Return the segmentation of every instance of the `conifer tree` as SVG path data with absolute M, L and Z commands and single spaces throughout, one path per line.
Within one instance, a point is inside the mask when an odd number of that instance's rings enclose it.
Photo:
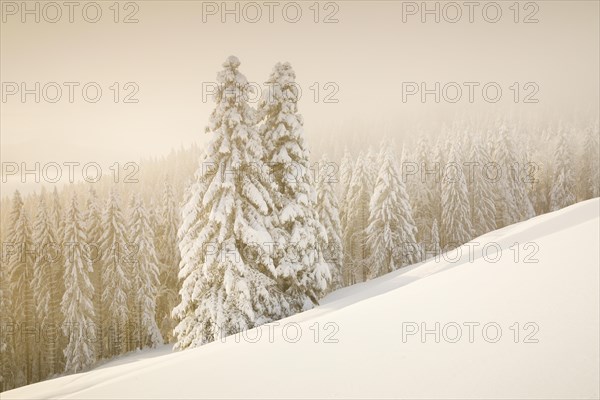
M 574 179 L 572 171 L 572 159 L 565 132 L 561 130 L 558 140 L 554 156 L 553 175 L 553 183 L 550 195 L 550 203 L 551 211 L 555 211 L 573 204 L 576 200 L 575 195 Z
M 339 197 L 343 203 L 347 197 L 350 186 L 351 179 L 354 166 L 352 158 L 347 148 L 344 150 L 344 154 L 340 162 L 339 169 L 339 183 L 340 181 L 339 190 Z
M 496 144 L 494 158 L 502 172 L 502 176 L 498 183 L 498 188 L 496 196 L 497 218 L 497 225 L 500 227 L 514 223 L 533 217 L 535 213 L 527 192 L 524 176 L 525 164 L 520 154 L 515 145 L 512 137 L 508 133 L 508 129 L 504 126 L 500 126 L 498 133 L 498 138 Z
M 437 220 L 438 219 L 434 219 L 432 224 L 430 236 L 430 240 L 429 244 L 430 252 L 433 256 L 437 256 L 441 253 L 441 249 L 439 231 L 439 226 Z
M 103 247 L 101 246 L 102 228 L 102 215 L 96 192 L 92 187 L 89 188 L 85 214 L 86 234 L 88 253 L 92 267 L 92 271 L 90 279 L 94 288 L 94 296 L 93 300 L 94 306 L 94 314 L 95 318 L 93 327 L 95 336 L 95 354 L 97 359 L 102 359 L 104 356 L 104 337 L 102 329 L 103 317 L 103 309 L 102 296 L 103 292 L 102 277 L 102 271 L 104 260 Z
M 155 314 L 159 280 L 159 272 L 158 261 L 154 244 L 154 233 L 151 227 L 147 212 L 140 197 L 134 195 L 132 202 L 132 213 L 130 219 L 129 237 L 136 250 L 136 256 L 133 264 L 132 287 L 131 297 L 133 306 L 130 313 L 134 318 L 137 335 L 136 341 L 140 347 L 155 347 L 162 343 L 163 339 L 157 324 Z
M 106 347 L 103 353 L 109 355 L 116 355 L 125 351 L 129 348 L 127 344 L 128 334 L 127 326 L 129 317 L 128 298 L 131 288 L 130 282 L 131 276 L 131 267 L 130 250 L 128 244 L 125 227 L 125 221 L 120 206 L 120 199 L 117 191 L 114 187 L 110 192 L 102 218 L 102 225 L 103 231 L 100 241 L 103 254 L 102 271 L 102 297 L 103 317 L 102 332 Z
M 432 199 L 432 195 L 431 190 L 433 186 L 430 180 L 436 180 L 434 163 L 430 156 L 430 150 L 428 142 L 425 138 L 420 138 L 417 144 L 415 159 L 411 165 L 405 165 L 406 171 L 410 168 L 416 168 L 416 175 L 406 176 L 406 179 L 401 178 L 405 183 L 408 191 L 418 232 L 417 237 L 419 243 L 426 243 L 430 240 L 429 235 L 434 217 L 431 203 Z M 403 164 L 409 161 L 402 160 Z M 402 175 L 402 168 L 400 170 Z
M 35 332 L 35 307 L 33 301 L 33 288 L 32 288 L 34 252 L 29 221 L 20 195 L 18 191 L 14 194 L 9 233 L 9 243 L 12 248 L 10 256 L 7 261 L 10 278 L 10 287 L 9 291 L 12 295 L 14 315 L 14 322 L 22 332 Z M 35 373 L 33 369 L 36 346 L 35 335 L 19 335 L 15 342 L 17 371 L 15 386 L 20 386 L 24 384 L 29 384 L 35 381 Z
M 319 218 L 327 233 L 327 245 L 324 251 L 324 258 L 329 263 L 332 278 L 331 289 L 335 290 L 343 286 L 342 271 L 343 256 L 342 235 L 337 197 L 333 185 L 337 180 L 337 176 L 331 173 L 336 169 L 331 170 L 332 164 L 324 154 L 319 163 L 319 171 L 317 177 L 317 200 L 316 207 Z
M 442 209 L 443 248 L 446 249 L 458 247 L 467 242 L 472 238 L 472 232 L 468 191 L 464 172 L 455 146 L 451 146 L 449 157 L 442 180 Z
M 534 150 L 532 158 L 534 168 L 533 175 L 534 181 L 530 185 L 532 196 L 531 196 L 536 214 L 542 214 L 550 211 L 550 193 L 552 185 L 553 175 L 552 177 L 553 149 L 549 146 L 539 146 L 538 143 L 553 143 L 554 141 L 550 130 L 542 130 L 540 139 L 536 140 L 533 146 Z
M 443 175 L 443 171 L 445 164 L 444 154 L 439 139 L 435 144 L 432 150 L 432 163 L 426 163 L 427 171 L 430 171 L 423 178 L 427 191 L 430 217 L 433 220 L 438 220 L 438 226 L 441 220 L 442 222 L 442 195 L 441 186 Z
M 64 318 L 63 327 L 63 333 L 69 339 L 64 353 L 66 361 L 65 371 L 74 373 L 84 370 L 95 363 L 94 337 L 90 337 L 88 329 L 94 325 L 94 306 L 93 302 L 94 290 L 90 277 L 92 270 L 89 254 L 85 254 L 87 250 L 84 223 L 77 202 L 75 194 L 66 215 L 64 229 L 64 242 L 68 245 L 70 250 L 65 259 L 64 277 L 65 291 L 62 298 L 61 307 Z
M 61 252 L 47 208 L 45 200 L 45 192 L 42 191 L 38 205 L 36 218 L 34 224 L 32 237 L 36 252 L 33 267 L 33 288 L 34 302 L 36 309 L 36 326 L 44 331 L 43 340 L 39 349 L 39 378 L 43 379 L 54 373 L 58 372 L 57 367 L 58 358 L 57 351 L 59 347 L 58 338 L 58 328 L 60 324 L 60 304 L 63 288 L 62 269 L 56 265 L 61 261 Z
M 509 225 L 519 221 L 520 215 L 515 197 L 513 188 L 515 183 L 513 182 L 514 176 L 511 171 L 514 171 L 514 151 L 512 143 L 507 136 L 506 127 L 500 127 L 497 139 L 494 144 L 494 150 L 493 154 L 494 162 L 499 172 L 499 176 L 495 185 L 496 227 L 501 227 Z
M 470 160 L 474 163 L 472 171 L 468 176 L 469 180 L 471 213 L 470 213 L 472 220 L 473 236 L 477 237 L 496 229 L 496 209 L 494 199 L 493 177 L 488 176 L 487 166 L 490 165 L 491 159 L 487 151 L 478 139 L 474 139 L 475 141 L 471 146 Z
M 53 221 L 54 231 L 55 229 L 56 238 L 60 240 L 64 237 L 63 230 L 64 226 L 64 222 L 60 197 L 57 190 L 56 185 L 53 190 L 52 199 L 52 206 L 51 217 Z
M 373 181 L 366 156 L 361 153 L 359 155 L 353 172 L 348 195 L 346 223 L 346 228 L 344 231 L 343 245 L 345 254 L 344 269 L 345 284 L 348 285 L 363 281 L 366 281 L 368 272 L 367 262 L 370 257 L 369 248 L 366 242 L 366 230 L 368 225 L 370 197 L 373 191 Z
M 599 141 L 600 133 L 597 121 L 593 127 L 588 127 L 585 131 L 583 141 L 583 150 L 581 154 L 581 164 L 579 180 L 580 187 L 579 194 L 580 200 L 584 200 L 600 196 L 600 188 Z
M 384 143 L 382 150 L 381 162 L 373 194 L 370 200 L 370 206 L 369 223 L 367 229 L 367 243 L 370 248 L 371 259 L 369 265 L 369 276 L 373 278 L 418 261 L 419 251 L 416 240 L 417 229 L 414 222 L 408 194 L 390 146 Z
M 297 102 L 299 98 L 298 86 L 295 81 L 296 75 L 289 63 L 277 63 L 274 68 L 267 82 L 268 89 L 259 106 L 259 114 L 265 119 L 259 131 L 266 147 L 264 158 L 277 189 L 272 195 L 274 209 L 269 222 L 272 236 L 278 244 L 278 248 L 273 257 L 279 287 L 287 296 L 293 312 L 303 311 L 314 306 L 327 288 L 330 279 L 329 268 L 322 258 L 322 249 L 326 247 L 327 233 L 319 221 L 315 208 L 316 194 L 310 172 L 309 151 L 304 140 L 303 121 L 302 117 L 298 112 Z
M 341 160 L 339 169 L 340 173 L 340 183 L 338 192 L 340 197 L 339 211 L 340 215 L 340 223 L 342 239 L 343 256 L 342 265 L 342 276 L 343 286 L 348 285 L 351 281 L 351 269 L 349 265 L 351 258 L 350 254 L 348 252 L 349 248 L 344 246 L 349 245 L 350 229 L 348 218 L 349 213 L 348 206 L 350 199 L 350 185 L 354 168 L 354 164 L 347 147 Z
M 266 216 L 273 211 L 272 188 L 263 163 L 264 153 L 262 142 L 255 127 L 257 114 L 244 99 L 249 89 L 246 78 L 238 71 L 240 61 L 232 55 L 223 64 L 224 69 L 217 76 L 219 87 L 215 96 L 216 107 L 211 115 L 208 130 L 213 136 L 182 209 L 182 224 L 179 231 L 181 258 L 179 277 L 182 281 L 180 292 L 180 302 L 172 312 L 179 322 L 174 333 L 177 338 L 176 349 L 193 347 L 273 320 L 285 314 L 289 308 L 277 286 L 275 269 L 269 252 L 261 251 L 264 244 L 273 242 L 267 226 Z
M 179 287 L 178 274 L 180 255 L 177 240 L 177 232 L 179 224 L 179 213 L 172 186 L 167 179 L 165 180 L 162 195 L 160 212 L 157 216 L 157 254 L 159 261 L 159 270 L 160 278 L 157 302 L 157 321 L 160 327 L 163 338 L 169 343 L 172 339 L 172 332 L 175 326 L 174 322 L 171 316 L 172 309 L 176 306 Z
M 0 343 L 0 391 L 10 390 L 14 387 L 17 373 L 17 364 L 14 341 L 14 335 L 9 333 L 15 328 L 13 306 L 11 288 L 10 271 L 8 267 L 8 263 L 10 259 L 8 252 L 4 247 L 2 254 L 2 259 L 0 263 L 0 311 Z M 13 204 L 18 204 L 21 200 L 20 195 L 17 191 L 14 197 Z M 3 246 L 7 246 L 11 244 L 9 240 L 3 236 L 2 239 Z M 14 218 L 15 207 L 11 213 L 11 217 Z M 9 222 L 15 221 L 12 218 Z M 3 228 L 2 233 L 6 233 Z

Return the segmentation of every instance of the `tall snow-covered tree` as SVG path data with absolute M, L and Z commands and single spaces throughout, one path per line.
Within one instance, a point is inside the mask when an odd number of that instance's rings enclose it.
M 103 231 L 102 226 L 102 215 L 96 192 L 92 187 L 90 187 L 86 204 L 85 218 L 86 230 L 86 236 L 88 251 L 92 268 L 90 279 L 94 288 L 94 326 L 96 341 L 95 355 L 98 360 L 104 358 L 104 337 L 102 328 L 104 315 L 102 298 L 103 290 L 102 280 L 103 256 L 103 249 L 100 243 Z
M 416 174 L 407 175 L 405 179 L 401 178 L 405 183 L 411 202 L 414 218 L 417 228 L 417 238 L 420 243 L 426 243 L 430 240 L 429 235 L 432 222 L 434 218 L 432 207 L 432 192 L 433 184 L 429 181 L 438 179 L 439 172 L 436 172 L 434 161 L 431 159 L 432 153 L 427 140 L 423 137 L 418 140 L 415 157 L 414 161 L 402 160 L 403 163 L 412 162 L 404 166 L 407 171 L 411 168 L 416 168 Z
M 346 148 L 340 162 L 339 169 L 340 182 L 338 190 L 339 198 L 340 199 L 339 203 L 340 225 L 341 229 L 343 254 L 342 267 L 342 277 L 343 285 L 346 286 L 350 281 L 350 276 L 351 274 L 348 262 L 352 258 L 347 253 L 349 249 L 345 247 L 348 243 L 350 229 L 348 218 L 349 213 L 348 206 L 350 199 L 350 186 L 354 167 L 354 163 L 348 149 Z
M 132 209 L 130 220 L 129 236 L 136 251 L 135 261 L 133 265 L 131 301 L 133 309 L 129 312 L 134 318 L 137 335 L 135 341 L 142 347 L 155 347 L 162 343 L 163 339 L 157 324 L 155 314 L 159 280 L 159 270 L 154 241 L 154 233 L 150 225 L 148 214 L 140 197 L 134 196 L 132 202 Z
M 432 224 L 429 243 L 427 243 L 428 247 L 428 251 L 430 255 L 434 256 L 438 256 L 441 252 L 440 238 L 439 233 L 439 227 L 437 219 L 434 219 Z
M 370 200 L 370 211 L 367 230 L 367 243 L 370 248 L 369 276 L 373 278 L 418 261 L 420 252 L 416 239 L 417 229 L 412 214 L 412 210 L 408 194 L 392 150 L 388 144 L 384 144 L 380 161 L 380 167 L 377 177 L 373 194 Z
M 63 214 L 60 196 L 59 196 L 57 188 L 56 189 L 56 185 L 53 190 L 52 199 L 52 203 L 51 216 L 55 232 L 57 239 L 62 240 L 63 236 L 64 236 L 63 232 L 64 224 Z
M 433 220 L 442 221 L 442 201 L 441 186 L 443 170 L 445 163 L 444 153 L 439 139 L 434 145 L 431 152 L 431 162 L 425 164 L 425 166 L 430 173 L 426 173 L 422 179 L 426 188 L 428 199 L 428 206 L 430 217 Z
M 528 195 L 524 176 L 525 168 L 525 163 L 520 151 L 516 147 L 512 137 L 510 136 L 506 127 L 503 124 L 498 130 L 494 153 L 494 160 L 501 169 L 502 174 L 496 185 L 497 189 L 496 194 L 497 226 L 500 227 L 512 224 L 533 217 L 535 212 Z
M 371 187 L 373 189 L 376 178 L 377 178 L 380 155 L 372 146 L 369 146 L 368 150 L 365 156 L 365 171 L 367 175 L 371 182 Z
M 495 184 L 495 190 L 496 222 L 497 227 L 501 227 L 512 224 L 519 221 L 520 217 L 518 208 L 514 194 L 513 185 L 511 175 L 508 171 L 514 167 L 514 150 L 512 146 L 512 142 L 508 139 L 506 132 L 506 128 L 501 127 L 499 131 L 498 136 L 494 144 L 493 153 L 494 165 L 497 167 L 499 175 Z
M 14 233 L 14 229 L 23 203 L 19 192 L 17 190 L 12 201 L 13 207 L 9 218 L 10 231 L 7 237 L 2 236 L 3 249 L 2 254 L 2 259 L 0 263 L 0 311 L 0 355 L 0 391 L 10 390 L 16 386 L 18 382 L 25 380 L 18 377 L 22 372 L 18 371 L 17 357 L 15 346 L 14 334 L 11 334 L 15 326 L 14 313 L 11 288 L 10 263 L 10 258 L 7 247 L 11 245 L 11 237 Z M 4 229 L 2 233 L 6 233 Z
M 10 289 L 8 283 L 9 279 L 4 260 L 0 265 L 0 310 L 3 310 L 0 314 L 0 382 L 0 391 L 11 390 L 15 384 L 15 374 L 17 373 L 16 356 L 13 335 L 10 333 L 14 327 L 12 303 Z
M 583 149 L 580 162 L 581 164 L 579 180 L 580 190 L 579 200 L 584 200 L 600 196 L 600 167 L 599 142 L 600 134 L 598 121 L 592 127 L 588 127 L 585 131 L 583 141 Z
M 353 171 L 354 165 L 351 155 L 347 148 L 346 148 L 340 162 L 339 169 L 339 191 L 338 193 L 342 203 L 347 198 Z
M 63 333 L 69 339 L 64 352 L 66 362 L 64 371 L 74 373 L 82 371 L 95 363 L 95 352 L 94 337 L 89 335 L 89 329 L 94 325 L 94 288 L 90 278 L 92 268 L 89 254 L 86 254 L 88 248 L 86 244 L 85 229 L 83 219 L 78 207 L 76 196 L 74 194 L 66 215 L 64 229 L 64 242 L 68 245 L 70 250 L 65 259 L 64 277 L 65 289 L 61 303 L 62 313 L 64 317 L 63 326 Z
M 264 245 L 273 241 L 268 229 L 266 217 L 273 211 L 272 188 L 263 163 L 264 149 L 256 128 L 256 111 L 244 100 L 249 90 L 246 78 L 238 70 L 240 61 L 231 55 L 223 64 L 224 69 L 217 76 L 219 87 L 215 96 L 216 107 L 211 115 L 208 130 L 213 136 L 197 173 L 195 183 L 189 188 L 182 212 L 182 224 L 179 231 L 181 258 L 179 277 L 182 281 L 180 293 L 181 302 L 173 309 L 173 315 L 179 321 L 174 333 L 177 338 L 176 349 L 195 347 L 217 339 L 270 321 L 283 315 L 288 307 L 275 279 L 277 275 L 269 252 L 261 250 Z
M 36 217 L 34 222 L 32 239 L 35 246 L 35 255 L 33 267 L 33 278 L 32 282 L 37 326 L 45 331 L 43 344 L 39 348 L 39 378 L 43 379 L 57 372 L 60 356 L 57 351 L 60 347 L 58 341 L 59 337 L 58 332 L 61 320 L 60 315 L 60 304 L 63 288 L 62 268 L 59 268 L 61 251 L 46 205 L 45 192 L 42 191 L 38 205 Z
M 10 292 L 12 296 L 14 316 L 14 321 L 22 334 L 15 339 L 15 347 L 17 351 L 17 374 L 15 386 L 32 383 L 36 376 L 33 366 L 36 349 L 35 330 L 35 310 L 32 285 L 33 273 L 34 251 L 30 223 L 18 190 L 13 199 L 13 208 L 11 212 L 11 218 L 9 232 L 10 255 L 7 260 L 10 277 Z
M 575 181 L 572 170 L 572 160 L 571 153 L 565 132 L 561 130 L 554 155 L 553 176 L 553 183 L 550 195 L 550 203 L 551 211 L 555 211 L 568 206 L 574 204 L 576 200 L 575 195 Z
M 518 167 L 513 169 L 514 189 L 515 197 L 520 216 L 520 220 L 528 220 L 536 215 L 532 201 L 529 195 L 529 187 L 535 180 L 535 171 L 531 168 L 530 163 L 524 150 L 525 146 L 521 144 L 518 148 L 518 151 L 515 156 L 516 158 Z M 520 136 L 519 143 L 523 143 L 524 139 Z
M 455 146 L 451 146 L 448 161 L 445 167 L 442 179 L 442 233 L 443 231 L 442 244 L 444 249 L 456 248 L 469 241 L 472 237 L 472 233 L 469 198 L 465 176 L 459 156 Z
M 526 165 L 526 185 L 528 194 L 536 214 L 542 214 L 549 211 L 549 196 L 552 177 L 551 173 L 552 155 L 547 146 L 540 146 L 540 143 L 550 143 L 552 141 L 547 130 L 543 129 L 535 129 L 524 145 L 529 165 Z
M 157 302 L 157 320 L 163 337 L 167 342 L 171 341 L 173 337 L 172 333 L 175 326 L 171 313 L 172 309 L 176 306 L 179 287 L 179 282 L 177 277 L 180 259 L 180 254 L 177 241 L 177 232 L 179 224 L 179 212 L 177 203 L 172 186 L 167 179 L 164 183 L 160 208 L 157 214 L 157 254 L 159 262 L 159 274 L 160 278 Z
M 274 203 L 274 208 L 269 223 L 272 237 L 277 243 L 277 248 L 273 256 L 277 280 L 282 291 L 287 295 L 293 313 L 312 308 L 326 290 L 330 280 L 329 269 L 322 256 L 322 250 L 327 244 L 327 233 L 319 221 L 315 207 L 316 195 L 310 171 L 309 151 L 304 139 L 303 120 L 298 110 L 299 93 L 295 73 L 289 63 L 277 63 L 274 68 L 266 84 L 267 90 L 259 105 L 259 114 L 265 119 L 259 130 L 266 149 L 264 159 L 276 188 L 271 197 Z
M 496 229 L 496 212 L 493 182 L 494 177 L 490 177 L 487 168 L 491 161 L 491 158 L 483 144 L 477 139 L 473 139 L 469 160 L 474 163 L 471 172 L 468 176 L 469 195 L 471 208 L 470 214 L 472 219 L 473 236 L 477 237 Z
M 353 284 L 357 282 L 366 281 L 368 272 L 369 247 L 366 242 L 366 230 L 368 226 L 370 198 L 373 191 L 374 180 L 371 175 L 370 167 L 366 156 L 361 153 L 358 157 L 353 172 L 346 204 L 346 226 L 343 233 L 344 259 L 344 278 L 346 285 Z
M 334 165 L 324 154 L 319 163 L 319 171 L 317 175 L 317 199 L 316 208 L 319 218 L 327 233 L 327 245 L 324 251 L 324 257 L 330 266 L 331 276 L 331 289 L 334 290 L 343 287 L 342 271 L 343 259 L 342 234 L 339 213 L 338 202 L 333 183 L 337 182 L 337 176 L 333 173 L 337 168 L 330 168 Z
M 103 353 L 109 355 L 116 355 L 128 349 L 128 331 L 127 327 L 129 315 L 128 298 L 131 288 L 131 261 L 130 248 L 126 234 L 125 222 L 120 205 L 120 198 L 116 188 L 113 188 L 108 197 L 102 218 L 102 226 L 103 230 L 100 242 L 103 253 L 102 274 L 102 295 L 103 317 L 102 332 L 106 347 Z
M 541 132 L 541 136 L 536 142 L 536 150 L 533 157 L 535 169 L 532 174 L 534 178 L 534 182 L 530 186 L 534 192 L 532 199 L 534 202 L 534 208 L 537 214 L 542 214 L 550 211 L 550 195 L 553 178 L 553 167 L 554 147 L 548 145 L 555 142 L 555 138 L 554 131 L 550 129 L 545 129 Z M 538 142 L 546 143 L 546 146 L 539 146 Z

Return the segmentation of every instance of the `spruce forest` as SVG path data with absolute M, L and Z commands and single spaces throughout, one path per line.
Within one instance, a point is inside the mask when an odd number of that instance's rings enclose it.
M 82 182 L 54 186 L 42 185 L 34 193 L 2 193 L 0 227 L 2 254 L 0 276 L 1 342 L 0 389 L 4 391 L 62 375 L 85 371 L 107 360 L 136 350 L 170 344 L 175 351 L 191 348 L 314 308 L 327 293 L 436 257 L 491 231 L 600 196 L 599 120 L 563 120 L 533 123 L 503 115 L 456 121 L 437 132 L 414 130 L 405 141 L 392 136 L 370 143 L 351 137 L 343 143 L 305 133 L 294 69 L 289 63 L 277 63 L 267 77 L 268 88 L 257 105 L 247 102 L 248 82 L 239 59 L 230 55 L 218 70 L 214 110 L 205 124 L 209 145 L 178 148 L 165 157 L 139 160 L 138 181 L 131 183 L 105 177 L 97 183 Z

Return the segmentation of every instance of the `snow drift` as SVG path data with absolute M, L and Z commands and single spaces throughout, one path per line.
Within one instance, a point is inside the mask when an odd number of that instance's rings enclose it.
M 380 278 L 331 293 L 316 309 L 195 349 L 171 354 L 168 347 L 131 354 L 87 372 L 46 381 L 2 393 L 2 399 L 66 398 L 77 399 L 120 398 L 365 398 L 597 398 L 599 394 L 599 228 L 600 200 L 594 199 L 489 233 L 442 257 L 396 271 Z

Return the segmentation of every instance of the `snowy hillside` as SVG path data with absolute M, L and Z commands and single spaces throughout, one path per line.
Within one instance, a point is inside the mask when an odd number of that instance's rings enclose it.
M 599 394 L 599 226 L 600 200 L 594 199 L 489 233 L 463 246 L 461 259 L 451 262 L 455 254 L 399 270 L 374 280 L 342 289 L 326 297 L 317 308 L 272 324 L 195 349 L 169 354 L 167 348 L 133 354 L 110 362 L 90 372 L 67 376 L 2 393 L 2 399 L 65 398 L 77 399 L 126 398 L 509 398 L 597 398 Z

